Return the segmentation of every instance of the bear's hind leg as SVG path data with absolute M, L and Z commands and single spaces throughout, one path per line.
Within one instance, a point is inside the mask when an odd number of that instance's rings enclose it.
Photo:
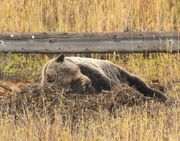
M 140 92 L 145 96 L 153 97 L 160 100 L 164 102 L 167 100 L 166 96 L 161 92 L 150 87 L 142 80 L 137 76 L 130 73 L 120 68 L 119 71 L 119 78 L 123 83 L 127 83 L 130 86 L 135 88 L 136 90 Z
M 129 85 L 134 87 L 145 96 L 153 97 L 163 101 L 165 102 L 167 99 L 165 95 L 161 92 L 152 88 L 151 88 L 143 81 L 138 77 L 136 76 L 131 75 L 133 76 L 129 76 L 127 79 Z

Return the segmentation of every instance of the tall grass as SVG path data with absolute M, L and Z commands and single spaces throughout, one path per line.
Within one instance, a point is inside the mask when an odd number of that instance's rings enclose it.
M 106 111 L 101 111 L 100 113 L 99 120 L 95 120 L 91 119 L 84 121 L 83 119 L 79 121 L 78 127 L 74 127 L 74 129 L 72 132 L 72 124 L 71 120 L 67 120 L 63 126 L 60 121 L 62 115 L 60 114 L 57 115 L 54 123 L 50 123 L 50 121 L 45 118 L 32 117 L 31 111 L 28 112 L 28 120 L 23 116 L 25 115 L 20 115 L 23 120 L 16 121 L 11 117 L 5 117 L 0 119 L 0 140 L 3 141 L 42 141 L 40 140 L 47 141 L 57 140 L 62 141 L 77 141 L 75 140 L 84 141 L 93 141 L 95 140 L 100 141 L 104 141 L 108 140 L 115 141 L 119 140 L 124 141 L 161 141 L 167 140 L 170 141 L 179 141 L 180 137 L 179 131 L 180 129 L 180 109 L 175 106 L 168 107 L 162 104 L 152 103 L 149 108 L 148 104 L 138 107 L 125 107 L 117 112 L 117 117 L 109 117 Z
M 179 0 L 1 0 L 0 7 L 0 32 L 36 32 L 49 31 L 72 32 L 99 32 L 122 31 L 127 30 L 127 28 L 131 31 L 167 31 L 180 30 L 180 4 Z

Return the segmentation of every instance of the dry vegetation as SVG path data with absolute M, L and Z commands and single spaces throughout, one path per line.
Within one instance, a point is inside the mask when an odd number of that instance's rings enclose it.
M 133 73 L 137 74 L 150 85 L 154 81 L 159 83 L 164 86 L 165 92 L 169 99 L 166 105 L 152 100 L 144 100 L 142 96 L 137 96 L 138 92 L 125 86 L 120 86 L 111 93 L 103 93 L 98 96 L 67 95 L 60 91 L 49 89 L 44 92 L 40 90 L 38 86 L 34 85 L 25 89 L 21 95 L 11 95 L 11 100 L 16 102 L 10 102 L 10 105 L 0 106 L 0 141 L 8 141 L 16 140 L 20 141 L 29 140 L 37 141 L 42 140 L 46 141 L 55 140 L 69 141 L 70 140 L 85 140 L 89 141 L 100 140 L 125 140 L 137 140 L 142 141 L 146 140 L 150 141 L 155 140 L 159 141 L 166 140 L 176 141 L 180 140 L 180 83 L 176 81 L 180 79 L 180 54 L 118 54 L 115 61 L 111 55 L 107 55 L 106 58 L 123 67 Z M 180 31 L 180 4 L 179 0 L 48 0 L 1 0 L 0 5 L 0 32 L 40 32 L 44 31 L 77 32 L 98 32 L 123 31 L 127 29 L 131 31 Z M 10 81 L 28 83 L 32 84 L 40 81 L 40 72 L 43 65 L 49 58 L 39 55 L 24 55 L 0 54 L 0 79 L 4 81 Z M 100 56 L 96 53 L 93 57 L 97 58 Z M 22 97 L 25 93 L 28 97 Z M 1 105 L 5 99 L 1 99 Z M 115 106 L 113 110 L 111 108 Z
M 147 57 L 144 57 L 143 54 L 122 54 L 117 57 L 116 60 L 112 60 L 112 55 L 107 55 L 107 59 L 111 60 L 143 78 L 147 83 L 151 84 L 152 81 L 156 81 L 164 86 L 165 92 L 169 99 L 166 104 L 160 103 L 149 99 L 147 100 L 133 89 L 126 86 L 118 86 L 113 92 L 103 93 L 97 96 L 90 95 L 86 96 L 64 93 L 63 91 L 52 88 L 48 88 L 43 92 L 37 84 L 26 88 L 19 94 L 13 94 L 9 96 L 1 98 L 1 108 L 0 131 L 1 133 L 0 140 L 48 140 L 126 140 L 179 140 L 180 124 L 180 84 L 175 81 L 180 79 L 180 67 L 179 54 L 151 54 Z M 24 60 L 24 56 L 12 55 L 1 56 L 4 61 L 1 65 L 1 75 L 4 80 L 9 80 L 20 81 L 27 83 L 35 83 L 39 81 L 40 77 L 39 73 L 45 60 L 44 60 L 38 55 L 34 55 L 34 59 L 29 56 Z M 30 65 L 33 61 L 35 65 Z M 19 60 L 14 62 L 11 60 Z M 2 69 L 7 67 L 9 69 Z M 11 104 L 4 104 L 7 103 L 8 102 Z
M 38 32 L 45 31 L 86 32 L 100 32 L 104 31 L 108 32 L 113 31 L 122 31 L 127 28 L 132 31 L 161 31 L 180 30 L 180 0 L 48 0 L 1 0 L 0 11 L 0 32 Z

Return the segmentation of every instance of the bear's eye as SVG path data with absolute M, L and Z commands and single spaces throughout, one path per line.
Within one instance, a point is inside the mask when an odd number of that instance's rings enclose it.
M 47 76 L 47 82 L 49 83 L 53 83 L 55 80 L 52 76 L 48 75 Z

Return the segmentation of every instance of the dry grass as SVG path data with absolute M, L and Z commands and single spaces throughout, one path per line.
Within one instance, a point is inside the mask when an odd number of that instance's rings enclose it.
M 127 29 L 127 28 L 131 31 L 165 31 L 180 30 L 180 4 L 179 0 L 48 0 L 1 0 L 0 11 L 0 32 L 40 32 L 45 31 L 78 32 L 98 32 L 123 31 Z
M 88 140 L 141 140 L 158 140 L 156 141 L 167 140 L 178 141 L 180 138 L 179 134 L 180 130 L 180 84 L 174 81 L 180 79 L 180 67 L 179 54 L 170 55 L 168 54 L 152 54 L 148 57 L 144 57 L 140 54 L 126 55 L 123 54 L 118 56 L 116 60 L 112 60 L 112 55 L 107 55 L 107 59 L 111 60 L 130 71 L 140 76 L 150 84 L 155 81 L 161 84 L 165 87 L 165 92 L 169 99 L 166 104 L 161 103 L 151 100 L 146 100 L 142 97 L 133 89 L 126 87 L 119 87 L 112 92 L 108 93 L 102 93 L 101 95 L 95 96 L 70 95 L 64 94 L 59 90 L 48 89 L 43 92 L 36 86 L 31 86 L 18 96 L 20 96 L 18 102 L 10 104 L 10 108 L 1 106 L 1 114 L 3 114 L 0 119 L 0 140 L 36 140 Z M 25 70 L 30 68 L 33 75 L 38 76 L 38 71 L 42 67 L 41 64 L 35 67 L 26 65 L 20 66 Z M 11 74 L 11 79 L 17 79 L 17 73 L 15 66 L 22 63 L 18 62 L 10 63 L 12 69 Z M 33 79 L 33 76 L 28 76 L 33 80 L 26 80 L 26 72 L 18 78 L 26 82 L 35 82 L 40 78 Z M 15 57 L 18 61 L 23 56 L 11 55 L 7 56 L 7 58 Z M 16 99 L 16 95 L 12 95 L 11 100 Z M 26 58 L 28 63 L 32 61 L 31 58 Z M 10 78 L 6 74 L 5 80 Z M 9 72 L 3 72 L 3 74 L 9 73 Z
M 179 104 L 180 98 L 180 84 L 176 82 L 180 77 L 180 55 L 160 54 L 151 54 L 147 57 L 142 54 L 120 54 L 115 61 L 111 55 L 107 55 L 106 58 L 134 73 L 138 75 L 150 84 L 155 81 L 161 84 L 165 87 L 165 92 L 170 99 L 167 105 L 150 100 L 145 102 L 137 97 L 133 97 L 137 92 L 128 88 L 122 88 L 123 92 L 119 93 L 114 92 L 97 97 L 85 97 L 75 96 L 64 98 L 59 95 L 60 93 L 49 91 L 50 100 L 42 95 L 37 99 L 21 97 L 20 102 L 5 107 L 0 106 L 0 141 L 22 141 L 27 140 L 38 141 L 63 140 L 61 141 L 78 140 L 86 141 L 116 140 L 129 141 L 127 140 L 150 141 L 154 140 L 159 141 L 167 140 L 172 141 L 180 140 L 180 108 Z M 50 31 L 71 32 L 100 32 L 123 31 L 127 30 L 132 31 L 180 31 L 180 4 L 179 0 L 48 0 L 1 0 L 0 5 L 0 33 L 11 32 L 46 32 Z M 42 59 L 42 56 L 30 55 L 4 55 L 0 54 L 0 79 L 3 80 L 19 81 L 29 83 L 39 82 L 40 78 L 40 73 L 42 66 L 47 59 Z M 112 112 L 106 106 L 113 103 L 113 97 L 119 94 L 123 94 L 118 98 L 125 98 L 125 105 L 122 106 L 122 101 L 116 104 L 121 104 L 121 106 L 116 106 L 116 110 Z M 39 89 L 34 89 L 31 86 L 26 93 L 31 96 L 39 94 Z M 56 104 L 50 105 L 55 101 L 60 98 L 60 107 Z M 73 122 L 73 114 L 79 116 Z M 130 91 L 130 99 L 126 97 Z M 133 99 L 137 101 L 129 105 Z M 102 103 L 96 103 L 99 98 Z M 108 101 L 101 101 L 104 97 Z M 91 105 L 95 103 L 95 110 Z M 16 99 L 16 95 L 10 97 Z M 94 57 L 99 57 L 99 55 L 94 55 Z M 90 109 L 86 108 L 90 104 Z
M 100 95 L 91 95 L 67 94 L 51 87 L 42 91 L 38 85 L 35 85 L 25 88 L 22 92 L 16 96 L 16 99 L 12 100 L 14 96 L 12 94 L 10 104 L 3 106 L 4 112 L 0 122 L 4 126 L 0 128 L 1 133 L 0 139 L 3 140 L 73 140 L 145 140 L 179 140 L 180 137 L 178 133 L 180 129 L 179 122 L 180 114 L 180 97 L 178 94 L 176 100 L 169 97 L 169 99 L 165 104 L 143 97 L 140 93 L 125 85 L 121 85 L 114 88 L 112 92 L 101 93 Z M 9 105 L 11 109 L 8 109 Z M 11 132 L 8 135 L 7 132 Z

